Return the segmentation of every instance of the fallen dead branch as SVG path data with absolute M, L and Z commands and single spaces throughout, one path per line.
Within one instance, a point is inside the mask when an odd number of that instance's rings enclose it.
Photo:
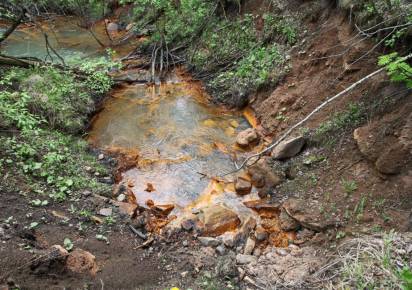
M 307 121 L 314 115 L 335 100 L 341 97 L 361 84 L 367 80 L 375 76 L 384 71 L 387 68 L 383 67 L 369 74 L 363 78 L 349 86 L 349 87 L 330 98 L 317 107 L 304 118 L 293 126 L 288 129 L 282 136 L 269 146 L 257 153 L 247 157 L 234 171 L 227 173 L 222 176 L 224 176 L 238 172 L 246 166 L 252 165 L 258 161 L 262 155 L 272 150 L 274 147 L 278 145 L 290 135 L 294 130 L 302 125 Z M 398 60 L 398 62 L 406 61 L 412 57 L 412 53 Z M 251 164 L 247 163 L 252 160 Z

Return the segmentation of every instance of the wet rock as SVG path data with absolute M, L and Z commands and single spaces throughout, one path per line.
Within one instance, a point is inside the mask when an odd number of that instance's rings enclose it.
M 201 209 L 199 215 L 199 219 L 203 226 L 203 231 L 205 235 L 212 236 L 218 236 L 228 231 L 232 231 L 236 229 L 240 224 L 240 220 L 236 213 L 222 205 L 216 204 Z
M 107 217 L 112 215 L 113 211 L 112 212 L 112 208 L 103 208 L 101 209 L 100 209 L 98 213 L 99 215 Z
M 283 182 L 283 178 L 274 172 L 271 167 L 268 163 L 268 158 L 263 158 L 254 165 L 248 168 L 248 173 L 251 177 L 252 184 L 259 188 L 259 192 L 258 193 L 260 198 L 265 198 L 271 193 L 272 189 Z
M 268 234 L 266 230 L 263 227 L 259 226 L 258 226 L 255 231 L 255 237 L 257 241 L 261 242 L 267 239 L 268 238 Z
M 239 146 L 243 147 L 247 147 L 256 143 L 259 139 L 259 137 L 255 129 L 251 128 L 249 128 L 241 132 L 237 135 L 236 142 Z
M 257 188 L 263 188 L 265 186 L 266 180 L 264 173 L 260 172 L 255 172 L 251 174 L 251 183 Z M 251 172 L 251 170 L 248 171 Z
M 138 207 L 136 204 L 133 204 L 125 202 L 113 202 L 113 203 L 117 208 L 118 206 L 119 211 L 121 214 L 129 216 L 131 218 L 133 218 L 136 214 Z
M 292 231 L 298 229 L 300 225 L 298 222 L 288 215 L 288 213 L 283 209 L 282 209 L 279 217 L 280 221 L 280 226 L 282 230 L 287 231 Z
M 266 218 L 277 217 L 280 213 L 281 205 L 278 203 L 270 203 L 268 200 L 264 199 L 260 199 L 262 200 L 257 200 L 247 201 L 243 203 L 246 207 L 250 208 L 257 212 L 261 217 L 268 217 Z
M 254 240 L 253 239 L 249 237 L 246 242 L 244 249 L 243 254 L 247 255 L 251 255 L 254 249 L 256 244 Z
M 242 265 L 254 263 L 252 264 L 256 264 L 258 259 L 255 256 L 251 255 L 238 254 L 236 257 L 236 263 Z
M 35 274 L 44 274 L 53 272 L 54 273 L 62 273 L 64 270 L 66 265 L 66 261 L 69 254 L 68 251 L 59 245 L 54 245 L 44 253 L 40 254 L 42 255 L 37 259 L 36 259 L 31 263 L 30 268 Z
M 329 218 L 325 217 L 321 210 L 321 208 L 317 201 L 311 200 L 291 198 L 284 203 L 283 206 L 287 214 L 295 220 L 304 227 L 316 231 L 322 231 L 328 228 L 335 227 L 339 222 L 336 218 L 332 217 Z
M 206 247 L 215 247 L 219 245 L 220 243 L 221 242 L 217 239 L 212 237 L 199 237 L 197 238 L 202 245 Z
M 69 270 L 76 273 L 89 273 L 90 275 L 94 275 L 98 272 L 98 267 L 95 260 L 95 256 L 90 253 L 90 252 L 82 250 L 83 249 L 75 249 L 74 251 L 70 253 L 67 259 L 66 265 Z
M 252 184 L 247 180 L 241 177 L 237 177 L 235 181 L 235 189 L 237 194 L 242 195 L 246 195 L 250 193 L 252 189 Z
M 303 136 L 299 136 L 282 142 L 274 148 L 272 152 L 272 156 L 276 159 L 281 160 L 293 157 L 297 155 L 302 149 L 305 143 L 305 140 Z
M 151 208 L 154 211 L 158 214 L 165 216 L 167 216 L 172 212 L 175 207 L 173 204 L 168 204 L 164 205 L 156 205 Z

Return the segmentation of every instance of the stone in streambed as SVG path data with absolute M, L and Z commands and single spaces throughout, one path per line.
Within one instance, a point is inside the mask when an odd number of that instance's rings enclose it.
M 235 190 L 237 194 L 242 195 L 246 195 L 250 193 L 252 189 L 252 185 L 251 182 L 241 177 L 237 177 L 235 181 Z
M 256 143 L 259 139 L 259 137 L 255 129 L 253 128 L 249 128 L 239 133 L 236 139 L 236 143 L 240 146 L 243 147 L 247 147 Z
M 232 231 L 236 229 L 240 224 L 240 220 L 236 213 L 226 207 L 222 205 L 216 204 L 201 209 L 199 215 L 199 220 L 203 226 L 203 234 L 210 236 L 218 236 L 228 231 Z

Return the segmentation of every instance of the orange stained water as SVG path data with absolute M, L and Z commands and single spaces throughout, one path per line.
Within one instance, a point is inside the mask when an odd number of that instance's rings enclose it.
M 123 181 L 132 180 L 134 185 L 132 189 L 139 205 L 145 205 L 147 200 L 153 200 L 155 204 L 175 204 L 178 210 L 192 204 L 197 200 L 207 200 L 209 195 L 218 194 L 224 192 L 209 178 L 233 170 L 233 164 L 230 153 L 237 132 L 248 127 L 248 123 L 241 114 L 217 108 L 209 104 L 205 95 L 196 84 L 186 81 L 181 81 L 174 75 L 173 82 L 154 85 L 144 85 L 140 84 L 126 85 L 112 92 L 111 96 L 103 103 L 103 110 L 95 117 L 89 137 L 89 141 L 100 148 L 107 149 L 114 147 L 122 147 L 128 149 L 137 149 L 140 154 L 137 167 L 123 173 Z M 154 190 L 150 192 L 146 190 L 148 184 L 153 184 Z M 215 191 L 207 190 L 209 182 Z

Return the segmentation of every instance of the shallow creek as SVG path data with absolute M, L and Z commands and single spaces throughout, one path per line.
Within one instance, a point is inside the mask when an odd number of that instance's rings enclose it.
M 250 126 L 241 113 L 222 109 L 210 104 L 200 84 L 189 80 L 178 71 L 170 74 L 166 81 L 154 85 L 136 84 L 123 84 L 111 92 L 103 104 L 100 112 L 94 117 L 88 139 L 92 145 L 104 150 L 120 149 L 123 151 L 138 152 L 139 158 L 135 167 L 122 173 L 122 179 L 133 185 L 132 189 L 140 206 L 146 206 L 149 201 L 157 205 L 174 204 L 174 214 L 195 206 L 224 201 L 241 210 L 245 210 L 240 198 L 234 193 L 233 184 L 228 181 L 219 183 L 213 177 L 234 170 L 232 156 L 240 156 L 245 153 L 234 146 L 236 134 Z M 104 55 L 104 50 L 87 30 L 80 28 L 75 18 L 58 17 L 53 20 L 32 26 L 21 27 L 6 40 L 3 49 L 4 53 L 15 56 L 29 56 L 47 59 L 47 51 L 43 32 L 47 33 L 51 46 L 63 57 L 67 60 L 74 58 L 93 57 Z M 103 42 L 107 41 L 107 36 L 101 23 L 92 28 L 94 35 Z M 114 47 L 119 55 L 126 55 L 134 44 L 130 43 Z M 257 195 L 250 195 L 247 199 L 253 199 Z M 51 53 L 55 61 L 59 60 Z

